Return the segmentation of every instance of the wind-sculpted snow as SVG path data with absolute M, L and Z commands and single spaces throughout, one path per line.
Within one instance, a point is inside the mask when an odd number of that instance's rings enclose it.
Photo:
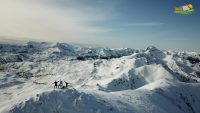
M 191 52 L 181 52 L 163 51 L 151 46 L 144 50 L 136 50 L 127 48 L 121 49 L 97 48 L 79 47 L 64 43 L 30 42 L 24 45 L 18 45 L 0 44 L 0 113 L 64 113 L 68 112 L 73 113 L 140 113 L 172 113 L 200 113 L 198 106 L 200 103 L 199 89 L 200 85 L 200 57 L 199 53 Z M 63 89 L 54 88 L 53 82 L 61 80 L 66 81 L 70 83 L 69 88 Z
M 133 69 L 129 71 L 127 75 L 125 74 L 121 75 L 123 76 L 116 79 L 109 83 L 107 88 L 112 91 L 117 91 L 129 89 L 136 89 L 153 82 L 155 82 L 161 79 L 172 79 L 170 80 L 176 79 L 174 76 L 169 73 L 160 65 L 149 65 L 145 66 L 141 66 L 143 67 Z
M 90 94 L 80 93 L 75 90 L 67 90 L 63 91 L 53 91 L 41 94 L 36 95 L 35 98 L 32 98 L 24 103 L 22 103 L 17 107 L 16 107 L 9 112 L 14 113 L 69 113 L 99 113 L 103 112 L 108 113 L 120 113 L 119 109 L 114 109 L 114 107 L 109 103 L 104 100 L 99 99 Z

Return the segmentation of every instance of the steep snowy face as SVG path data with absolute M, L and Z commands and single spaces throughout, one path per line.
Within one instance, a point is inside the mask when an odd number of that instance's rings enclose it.
M 46 112 L 51 113 L 63 113 L 67 112 L 74 113 L 125 113 L 138 112 L 147 113 L 151 112 L 158 113 L 169 113 L 173 112 L 180 113 L 200 113 L 198 106 L 200 103 L 199 89 L 200 85 L 200 57 L 199 53 L 162 51 L 152 46 L 142 51 L 126 48 L 120 49 L 98 48 L 83 48 L 64 43 L 30 42 L 24 45 L 16 45 L 0 44 L 0 113 L 42 113 Z M 65 81 L 70 83 L 68 89 L 53 89 L 54 81 L 58 81 L 60 80 Z
M 54 48 L 58 48 L 60 51 L 59 55 L 73 56 L 77 55 L 76 54 L 75 49 L 73 46 L 63 43 L 57 43 L 55 47 L 54 45 Z
M 148 55 L 157 59 L 162 59 L 166 57 L 167 56 L 163 53 L 165 52 L 160 51 L 160 50 L 153 46 L 151 46 L 147 48 L 145 53 L 149 54 Z

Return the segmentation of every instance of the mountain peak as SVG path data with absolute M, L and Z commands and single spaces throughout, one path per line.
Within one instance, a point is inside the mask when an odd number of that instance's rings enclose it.
M 154 46 L 149 46 L 149 48 L 148 46 L 146 50 L 153 51 L 157 50 L 161 51 L 159 49 Z

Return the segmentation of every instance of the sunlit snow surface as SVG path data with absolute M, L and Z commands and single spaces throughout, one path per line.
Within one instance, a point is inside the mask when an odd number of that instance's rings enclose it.
M 16 45 L 0 44 L 0 113 L 200 113 L 200 58 L 199 53 L 191 52 L 182 52 L 162 51 L 154 47 L 149 47 L 145 50 L 136 50 L 127 48 L 121 49 L 97 48 L 82 48 L 63 43 L 30 42 L 25 45 Z M 53 88 L 55 79 L 56 81 L 62 80 L 70 83 L 70 86 L 66 89 Z

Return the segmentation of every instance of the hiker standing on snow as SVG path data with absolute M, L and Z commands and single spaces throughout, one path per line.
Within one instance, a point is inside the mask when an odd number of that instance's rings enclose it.
M 69 83 L 65 81 L 66 87 L 67 88 Z
M 63 81 L 61 79 L 59 83 L 60 88 L 64 87 L 63 86 Z
M 58 88 L 58 81 L 55 81 L 54 84 L 54 88 Z

